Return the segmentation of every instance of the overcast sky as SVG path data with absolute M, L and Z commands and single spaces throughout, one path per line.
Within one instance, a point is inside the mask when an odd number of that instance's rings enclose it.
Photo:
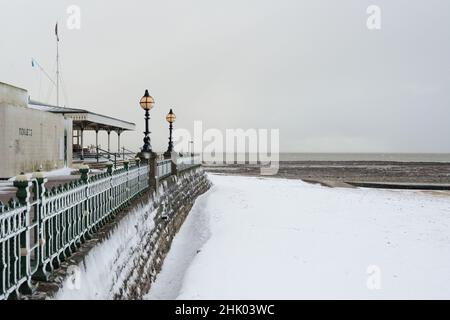
M 193 128 L 193 120 L 202 120 L 205 128 L 280 128 L 280 150 L 306 152 L 450 152 L 450 0 L 338 0 L 225 0 L 120 1 L 92 0 L 53 1 L 47 0 L 0 0 L 0 80 L 29 90 L 32 99 L 55 103 L 55 89 L 49 97 L 49 83 L 31 63 L 32 56 L 53 75 L 55 68 L 55 48 L 54 25 L 57 19 L 60 24 L 62 74 L 69 107 L 80 107 L 133 122 L 138 126 L 137 132 L 124 134 L 123 140 L 128 147 L 136 149 L 142 144 L 143 114 L 138 102 L 147 87 L 157 103 L 151 114 L 152 143 L 155 149 L 165 149 L 167 141 L 167 125 L 163 118 L 171 106 L 177 115 L 176 127 Z M 81 30 L 67 30 L 67 7 L 73 3 L 81 8 Z M 381 8 L 381 30 L 368 30 L 366 9 L 373 3 Z

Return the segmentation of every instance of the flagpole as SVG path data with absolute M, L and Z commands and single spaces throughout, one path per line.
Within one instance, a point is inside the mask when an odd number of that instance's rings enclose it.
M 56 73 L 56 87 L 57 95 L 57 105 L 59 108 L 59 41 L 58 28 L 58 24 L 56 24 L 55 32 L 56 36 L 56 48 L 57 52 L 56 59 L 57 66 Z

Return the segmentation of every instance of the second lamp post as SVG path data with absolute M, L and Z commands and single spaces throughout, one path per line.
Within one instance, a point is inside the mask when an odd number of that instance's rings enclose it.
M 169 110 L 171 111 L 167 114 L 166 119 L 166 120 L 169 124 L 169 143 L 167 151 L 164 153 L 164 157 L 166 158 L 170 158 L 172 154 L 173 150 L 173 142 L 172 138 L 173 124 L 176 118 L 175 114 L 174 114 L 172 109 Z
M 149 111 L 153 108 L 154 104 L 154 100 L 149 94 L 148 90 L 146 90 L 144 95 L 141 99 L 140 101 L 140 105 L 145 111 L 145 125 L 144 140 L 144 145 L 142 149 L 142 153 L 151 154 L 152 152 L 151 142 L 150 138 L 149 123 L 150 116 L 149 115 Z

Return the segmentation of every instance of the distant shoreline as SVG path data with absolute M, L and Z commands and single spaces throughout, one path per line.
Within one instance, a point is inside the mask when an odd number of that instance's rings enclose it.
M 292 164 L 297 165 L 301 164 L 308 165 L 328 165 L 332 164 L 349 165 L 441 165 L 445 166 L 450 165 L 450 161 L 415 161 L 393 160 L 281 160 L 277 161 L 271 161 L 285 164 Z M 225 163 L 207 164 L 207 166 L 231 166 L 235 165 L 239 166 L 254 165 L 260 166 L 261 162 L 255 163 L 243 163 L 235 161 L 232 163 L 227 163 L 223 162 Z M 264 162 L 261 163 L 264 164 Z
M 412 162 L 390 161 L 280 161 L 278 173 L 272 177 L 308 180 L 325 181 L 367 183 L 422 184 L 438 184 L 443 185 L 450 184 L 450 163 L 442 162 Z M 260 165 L 252 164 L 218 164 L 214 165 L 204 164 L 205 171 L 211 172 L 252 176 L 260 176 Z
M 276 157 L 269 154 L 269 158 L 273 159 L 277 159 L 281 162 L 298 161 L 351 161 L 349 162 L 361 161 L 374 162 L 372 161 L 393 162 L 415 162 L 426 163 L 430 162 L 435 163 L 435 162 L 450 163 L 450 153 L 285 153 L 281 152 Z M 223 161 L 237 158 L 249 160 L 251 156 L 253 159 L 258 159 L 258 154 L 254 153 L 218 153 L 217 155 L 222 157 Z M 204 159 L 208 159 L 209 154 L 203 154 Z

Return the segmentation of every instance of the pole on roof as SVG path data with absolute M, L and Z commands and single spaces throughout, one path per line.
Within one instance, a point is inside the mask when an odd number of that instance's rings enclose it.
M 57 94 L 56 92 L 57 98 L 57 105 L 59 108 L 59 81 L 60 83 L 59 76 L 59 39 L 58 28 L 58 24 L 57 22 L 55 27 L 56 43 L 56 88 Z

